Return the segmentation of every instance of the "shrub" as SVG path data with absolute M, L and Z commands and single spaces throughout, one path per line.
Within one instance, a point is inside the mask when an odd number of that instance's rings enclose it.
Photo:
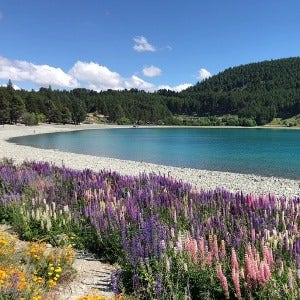
M 42 299 L 42 296 L 47 294 L 57 283 L 62 281 L 67 277 L 69 278 L 73 272 L 71 267 L 74 259 L 74 252 L 71 246 L 60 248 L 48 248 L 45 243 L 35 242 L 20 244 L 17 239 L 9 234 L 0 231 L 0 299 L 6 299 L 10 300 L 21 299 Z
M 22 116 L 23 121 L 26 126 L 29 126 L 38 125 L 39 121 L 37 116 L 35 115 L 37 114 L 25 112 Z
M 133 123 L 130 121 L 131 120 L 125 117 L 123 117 L 117 120 L 117 122 L 118 125 L 129 125 Z

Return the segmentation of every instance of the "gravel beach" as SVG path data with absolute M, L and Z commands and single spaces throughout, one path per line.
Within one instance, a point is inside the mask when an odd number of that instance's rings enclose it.
M 272 177 L 266 177 L 248 174 L 241 174 L 225 172 L 213 171 L 158 165 L 150 163 L 130 161 L 104 157 L 99 157 L 88 155 L 78 154 L 49 149 L 42 149 L 13 144 L 6 140 L 13 137 L 54 132 L 72 131 L 76 130 L 108 128 L 117 126 L 101 125 L 82 125 L 78 126 L 70 125 L 50 125 L 46 124 L 33 127 L 29 127 L 21 125 L 6 125 L 0 127 L 0 158 L 8 158 L 17 163 L 21 163 L 25 160 L 48 161 L 60 166 L 63 164 L 68 167 L 76 169 L 81 169 L 88 168 L 97 171 L 103 169 L 116 171 L 122 174 L 133 175 L 137 175 L 142 172 L 159 174 L 164 174 L 191 184 L 198 189 L 208 190 L 222 187 L 233 192 L 243 191 L 244 193 L 263 194 L 273 194 L 287 197 L 300 196 L 300 180 L 294 180 Z

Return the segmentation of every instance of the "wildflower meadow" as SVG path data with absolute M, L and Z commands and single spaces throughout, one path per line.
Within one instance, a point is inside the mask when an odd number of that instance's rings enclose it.
M 65 252 L 58 257 L 45 255 L 44 244 L 28 244 L 24 258 L 33 262 L 43 260 L 36 269 L 29 271 L 16 269 L 11 284 L 7 284 L 11 269 L 10 262 L 2 257 L 15 250 L 14 242 L 0 235 L 0 295 L 10 288 L 20 292 L 26 288 L 28 292 L 14 299 L 38 299 L 39 291 L 26 286 L 26 276 L 31 276 L 49 288 L 56 283 L 63 274 L 65 266 L 71 266 L 73 256 L 68 246 L 71 242 L 76 248 L 89 250 L 117 266 L 110 280 L 115 293 L 129 299 L 299 299 L 300 257 L 300 198 L 281 198 L 270 195 L 235 194 L 223 189 L 207 191 L 195 189 L 190 185 L 163 175 L 151 174 L 141 174 L 137 176 L 122 176 L 115 172 L 104 170 L 97 172 L 86 170 L 79 171 L 40 162 L 26 162 L 18 166 L 7 160 L 0 163 L 0 220 L 10 224 L 22 239 L 30 241 L 42 240 L 55 246 L 63 246 Z M 91 295 L 81 299 L 101 299 Z

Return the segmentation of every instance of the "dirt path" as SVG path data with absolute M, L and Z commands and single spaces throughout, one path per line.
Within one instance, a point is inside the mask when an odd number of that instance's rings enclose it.
M 99 295 L 103 295 L 107 298 L 113 297 L 113 293 L 110 286 L 110 282 L 111 272 L 114 270 L 113 266 L 102 262 L 90 254 L 82 253 L 78 253 L 77 257 L 74 262 L 73 266 L 77 273 L 75 277 L 72 282 L 66 284 L 59 287 L 57 291 L 54 292 L 55 299 L 60 300 L 75 300 L 79 297 L 87 294 L 91 294 L 93 290 L 97 289 Z

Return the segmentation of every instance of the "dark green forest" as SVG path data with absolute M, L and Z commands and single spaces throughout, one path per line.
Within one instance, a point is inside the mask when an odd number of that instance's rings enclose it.
M 287 119 L 300 114 L 300 57 L 295 57 L 248 64 L 227 69 L 220 73 L 194 85 L 180 93 L 168 90 L 159 90 L 153 93 L 143 91 L 135 89 L 118 91 L 112 90 L 98 92 L 82 88 L 70 90 L 54 90 L 50 87 L 42 88 L 38 91 L 14 90 L 11 80 L 6 87 L 0 87 L 0 124 L 22 122 L 28 125 L 34 125 L 40 122 L 59 123 L 65 124 L 70 123 L 77 124 L 87 121 L 87 115 L 101 116 L 97 121 L 113 123 L 127 124 L 192 125 L 232 125 L 251 126 L 267 124 L 275 118 Z

